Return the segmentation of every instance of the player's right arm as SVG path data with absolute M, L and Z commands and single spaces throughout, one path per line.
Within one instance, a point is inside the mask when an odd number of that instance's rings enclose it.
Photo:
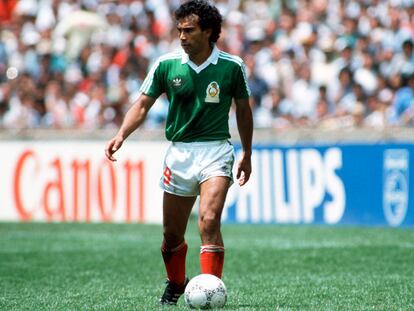
M 105 154 L 108 159 L 112 161 L 116 161 L 113 155 L 122 145 L 125 139 L 143 123 L 146 117 L 149 110 L 155 102 L 155 99 L 151 97 L 144 94 L 141 94 L 137 100 L 130 108 L 126 114 L 119 130 L 115 137 L 112 138 L 106 145 L 105 150 Z
M 165 91 L 164 84 L 164 77 L 161 67 L 161 58 L 155 62 L 141 86 L 140 90 L 141 94 L 136 101 L 127 112 L 120 128 L 116 136 L 107 143 L 105 149 L 105 154 L 108 159 L 112 161 L 116 161 L 113 155 L 122 145 L 125 139 L 143 123 L 149 110 L 152 106 L 157 98 Z

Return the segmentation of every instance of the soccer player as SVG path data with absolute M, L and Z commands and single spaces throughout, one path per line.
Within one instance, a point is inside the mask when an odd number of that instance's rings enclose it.
M 216 7 L 204 0 L 192 0 L 182 4 L 175 12 L 176 23 L 182 50 L 161 56 L 151 69 L 141 87 L 141 95 L 126 114 L 123 122 L 116 136 L 107 143 L 105 153 L 109 160 L 115 161 L 113 154 L 121 147 L 125 139 L 144 122 L 146 116 L 154 101 L 165 92 L 170 102 L 165 131 L 166 137 L 171 143 L 164 160 L 164 172 L 159 185 L 164 189 L 163 206 L 163 239 L 161 250 L 167 274 L 167 286 L 160 300 L 160 304 L 175 305 L 182 294 L 188 281 L 185 270 L 187 247 L 184 237 L 189 216 L 197 196 L 200 196 L 198 225 L 201 239 L 200 264 L 202 273 L 209 273 L 221 278 L 224 261 L 224 246 L 220 228 L 221 216 L 228 189 L 233 182 L 232 169 L 234 162 L 234 150 L 229 140 L 229 112 L 233 99 L 235 104 L 237 124 L 243 149 L 242 155 L 237 167 L 237 177 L 239 185 L 243 186 L 249 179 L 251 172 L 251 147 L 253 126 L 252 113 L 249 104 L 249 91 L 244 64 L 240 58 L 221 51 L 215 46 L 221 31 L 222 17 Z

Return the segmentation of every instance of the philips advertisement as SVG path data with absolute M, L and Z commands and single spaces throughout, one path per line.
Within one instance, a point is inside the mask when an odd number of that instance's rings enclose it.
M 378 225 L 383 226 L 414 226 L 414 195 L 413 166 L 410 159 L 414 153 L 414 144 L 345 144 L 331 146 L 327 145 L 295 146 L 255 146 L 252 158 L 253 173 L 250 182 L 243 187 L 233 186 L 230 190 L 227 201 L 227 207 L 224 212 L 223 221 L 231 223 L 322 224 Z

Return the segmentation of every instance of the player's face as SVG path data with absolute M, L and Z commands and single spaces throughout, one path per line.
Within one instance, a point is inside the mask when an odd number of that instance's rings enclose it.
M 190 57 L 195 56 L 201 53 L 205 52 L 206 49 L 209 49 L 209 38 L 211 33 L 211 29 L 203 30 L 200 27 L 198 22 L 199 20 L 199 16 L 193 14 L 179 20 L 177 24 L 177 29 L 179 33 L 179 38 L 181 42 L 181 45 L 184 50 Z

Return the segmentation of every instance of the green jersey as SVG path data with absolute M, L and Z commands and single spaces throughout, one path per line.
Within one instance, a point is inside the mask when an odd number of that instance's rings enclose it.
M 166 138 L 171 141 L 189 142 L 221 140 L 230 138 L 229 127 L 229 112 L 233 98 L 238 99 L 247 98 L 250 94 L 244 64 L 240 58 L 221 51 L 215 46 L 210 56 L 204 63 L 199 66 L 190 61 L 187 54 L 183 51 L 167 54 L 159 58 L 152 67 L 141 87 L 141 92 L 151 97 L 156 98 L 165 92 L 169 102 L 169 108 L 166 123 Z

